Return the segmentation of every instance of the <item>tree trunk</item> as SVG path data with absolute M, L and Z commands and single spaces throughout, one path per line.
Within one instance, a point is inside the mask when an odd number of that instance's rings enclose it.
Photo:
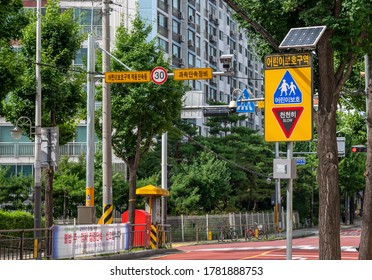
M 365 176 L 366 178 L 366 185 L 363 197 L 363 204 L 362 225 L 361 238 L 359 250 L 359 259 L 364 260 L 372 260 L 372 68 L 369 64 L 368 70 L 369 74 L 368 88 L 367 92 L 368 100 L 368 105 L 367 124 L 368 132 L 366 168 Z M 369 55 L 369 60 L 371 60 L 371 55 Z
M 319 189 L 319 259 L 324 260 L 336 260 L 341 259 L 340 242 L 340 197 L 338 181 L 338 154 L 336 136 L 336 115 L 338 96 L 336 89 L 335 75 L 333 62 L 334 52 L 330 45 L 329 40 L 331 35 L 324 35 L 318 45 L 319 71 L 319 76 L 322 77 L 319 81 L 319 107 L 316 115 L 316 119 L 318 136 L 318 144 L 317 151 L 319 160 L 317 174 Z

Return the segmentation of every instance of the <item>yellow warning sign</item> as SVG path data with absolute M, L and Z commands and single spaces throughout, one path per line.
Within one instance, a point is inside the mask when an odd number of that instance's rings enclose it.
M 272 142 L 311 141 L 313 134 L 313 121 L 312 114 L 313 110 L 312 101 L 312 79 L 311 54 L 279 54 L 265 56 L 265 73 L 264 77 L 265 97 L 265 141 Z
M 191 68 L 187 69 L 175 69 L 174 72 L 174 80 L 191 80 L 208 79 L 212 79 L 213 77 L 213 73 L 212 68 Z
M 149 71 L 135 71 L 137 72 L 132 71 L 128 71 L 126 72 L 106 72 L 105 75 L 105 82 L 108 83 L 135 83 L 150 82 L 151 78 L 151 72 Z

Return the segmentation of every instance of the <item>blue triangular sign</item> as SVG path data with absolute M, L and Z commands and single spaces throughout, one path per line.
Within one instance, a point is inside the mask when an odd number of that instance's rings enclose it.
M 247 89 L 246 88 L 242 91 L 242 95 L 239 96 L 237 100 L 237 108 L 236 112 L 239 113 L 251 113 L 255 112 L 255 106 L 253 102 L 241 101 L 239 100 L 246 100 L 251 98 Z
M 302 103 L 302 94 L 300 90 L 292 76 L 289 71 L 286 71 L 283 77 L 280 81 L 278 86 L 274 94 L 274 104 L 298 104 Z

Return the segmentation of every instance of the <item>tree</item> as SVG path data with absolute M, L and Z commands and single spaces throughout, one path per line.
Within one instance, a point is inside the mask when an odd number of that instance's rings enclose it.
M 21 174 L 17 175 L 11 174 L 9 167 L 2 167 L 0 170 L 0 204 L 4 204 L 4 209 L 9 210 L 22 210 L 31 211 L 31 202 L 30 198 L 32 181 L 32 177 Z
M 202 152 L 197 158 L 193 160 L 192 164 L 182 163 L 179 165 L 177 174 L 172 177 L 172 184 L 169 201 L 170 212 L 177 215 L 182 214 L 209 213 L 214 212 L 222 212 L 226 209 L 228 200 L 231 193 L 230 174 L 227 163 L 218 159 L 211 152 Z
M 42 83 L 42 102 L 41 107 L 43 127 L 59 127 L 59 143 L 64 144 L 72 139 L 78 120 L 79 113 L 85 106 L 85 96 L 82 85 L 85 80 L 85 75 L 69 72 L 72 62 L 83 41 L 84 37 L 80 32 L 80 27 L 73 19 L 73 13 L 72 8 L 61 13 L 58 0 L 51 0 L 46 7 L 46 14 L 42 18 L 42 59 L 43 67 L 41 71 Z M 35 113 L 35 95 L 36 81 L 34 64 L 36 53 L 36 14 L 32 14 L 30 22 L 24 30 L 20 42 L 22 47 L 19 57 L 25 63 L 19 74 L 20 78 L 16 88 L 9 93 L 7 103 L 3 103 L 4 111 L 7 120 L 13 123 L 21 116 L 26 116 L 33 120 Z M 45 171 L 45 208 L 46 228 L 53 225 L 53 186 L 54 169 L 50 165 Z
M 350 76 L 354 62 L 368 51 L 371 46 L 371 39 L 368 33 L 371 29 L 370 14 L 372 3 L 361 0 L 326 1 L 316 2 L 308 0 L 270 1 L 261 1 L 225 0 L 231 7 L 237 11 L 243 26 L 261 35 L 266 41 L 266 46 L 270 45 L 274 49 L 278 51 L 278 43 L 292 27 L 300 27 L 324 25 L 328 27 L 316 47 L 317 57 L 317 82 L 316 89 L 319 95 L 319 106 L 315 117 L 318 136 L 318 151 L 319 162 L 317 176 L 319 188 L 319 233 L 320 237 L 319 246 L 319 259 L 341 259 L 340 240 L 340 225 L 338 217 L 340 217 L 340 202 L 336 132 L 336 112 L 340 93 L 345 82 Z M 339 63 L 335 64 L 337 56 Z M 372 252 L 372 246 L 368 245 L 370 249 Z
M 369 66 L 367 70 L 369 73 L 368 88 L 366 93 L 368 97 L 368 108 L 367 121 L 368 131 L 367 135 L 368 139 L 367 148 L 366 170 L 365 175 L 366 180 L 366 187 L 364 193 L 363 221 L 362 227 L 360 247 L 359 250 L 359 259 L 365 259 L 372 260 L 372 109 L 372 66 L 368 64 Z M 370 62 L 372 55 L 372 51 L 371 49 L 367 52 Z
M 263 137 L 251 129 L 242 127 L 231 127 L 231 133 L 222 138 L 214 137 L 209 137 L 201 139 L 202 143 L 211 150 L 218 155 L 220 159 L 225 159 L 229 164 L 228 166 L 231 173 L 231 183 L 234 187 L 229 202 L 231 209 L 251 210 L 256 211 L 270 208 L 271 186 L 266 184 L 266 180 L 271 172 L 271 162 L 273 158 L 273 150 L 270 145 L 263 141 Z
M 60 159 L 59 166 L 55 173 L 53 187 L 53 194 L 55 198 L 53 205 L 53 213 L 55 218 L 61 218 L 65 219 L 71 217 L 77 217 L 77 205 L 84 205 L 85 201 L 85 174 L 86 170 L 84 157 L 83 159 L 82 155 L 77 162 L 69 162 L 69 158 L 66 156 Z
M 129 216 L 129 222 L 134 225 L 134 220 L 136 201 L 136 184 L 138 167 L 142 156 L 147 153 L 152 144 L 154 137 L 169 130 L 172 125 L 174 120 L 179 116 L 182 104 L 181 99 L 184 92 L 183 84 L 172 80 L 168 80 L 162 85 L 158 85 L 151 83 L 125 84 L 113 84 L 111 88 L 112 94 L 111 107 L 112 105 L 112 144 L 115 155 L 125 161 L 129 168 L 129 202 L 128 206 Z M 116 36 L 116 43 L 113 52 L 114 56 L 134 70 L 138 71 L 145 70 L 150 70 L 158 66 L 162 66 L 169 71 L 169 64 L 164 58 L 162 51 L 155 45 L 155 39 L 147 41 L 152 28 L 139 18 L 138 13 L 133 21 L 133 25 L 131 31 L 122 26 L 117 29 Z M 123 66 L 117 62 L 113 60 L 112 65 L 112 71 L 124 71 Z M 97 129 L 98 133 L 101 133 L 101 129 Z
M 19 39 L 22 29 L 27 23 L 27 18 L 23 9 L 23 5 L 21 0 L 6 0 L 0 2 L 0 18 L 3 19 L 0 23 L 0 76 L 1 80 L 0 95 L 0 100 L 3 100 L 10 90 L 11 90 L 17 85 L 19 74 L 19 64 L 16 58 L 16 52 L 13 51 L 12 47 L 12 43 Z M 0 113 L 2 116 L 2 112 L 0 108 Z

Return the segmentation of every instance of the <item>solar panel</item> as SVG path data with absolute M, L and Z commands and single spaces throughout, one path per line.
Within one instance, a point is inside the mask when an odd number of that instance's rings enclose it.
M 281 43 L 279 47 L 281 49 L 293 48 L 306 49 L 315 49 L 317 43 L 324 32 L 327 26 L 313 26 L 315 27 L 310 27 L 292 28 L 287 34 L 284 39 Z

